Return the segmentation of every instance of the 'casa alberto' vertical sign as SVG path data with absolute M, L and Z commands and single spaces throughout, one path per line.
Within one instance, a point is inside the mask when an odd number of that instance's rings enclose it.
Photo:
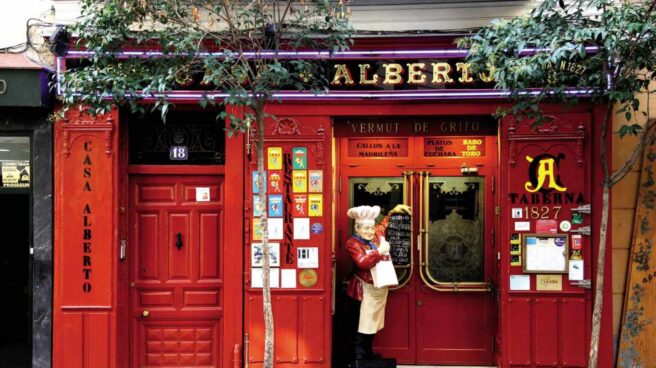
M 62 240 L 60 254 L 66 255 L 62 261 L 64 266 L 61 270 L 65 286 L 61 288 L 64 294 L 64 305 L 72 305 L 84 307 L 93 306 L 99 307 L 111 305 L 112 247 L 114 236 L 113 192 L 114 188 L 113 163 L 113 153 L 111 149 L 111 124 L 108 130 L 85 131 L 82 127 L 70 129 L 64 128 L 63 144 L 66 148 L 59 160 L 62 172 L 58 179 L 61 185 L 57 193 L 68 199 L 63 203 Z

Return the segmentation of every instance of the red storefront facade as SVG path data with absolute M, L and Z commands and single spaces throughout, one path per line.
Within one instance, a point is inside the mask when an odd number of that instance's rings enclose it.
M 208 114 L 197 109 L 199 92 L 175 91 L 177 110 L 169 131 L 148 137 L 138 117 L 118 111 L 95 119 L 72 111 L 55 124 L 55 266 L 53 366 L 58 367 L 261 367 L 264 332 L 261 300 L 257 212 L 268 211 L 273 254 L 273 297 L 276 334 L 274 362 L 281 367 L 344 367 L 346 314 L 342 284 L 351 267 L 343 246 L 352 229 L 345 210 L 359 204 L 379 204 L 385 211 L 402 202 L 414 208 L 409 228 L 397 240 L 397 270 L 401 283 L 388 298 L 386 325 L 373 342 L 376 350 L 407 365 L 486 365 L 504 367 L 586 367 L 594 295 L 577 280 L 594 280 L 601 200 L 598 128 L 601 117 L 596 108 L 585 103 L 566 110 L 559 106 L 545 106 L 551 122 L 540 127 L 491 117 L 499 106 L 509 105 L 502 92 L 494 91 L 456 59 L 462 56 L 439 38 L 368 40 L 333 62 L 333 91 L 325 96 L 284 92 L 281 103 L 272 103 L 267 111 L 275 116 L 265 128 L 266 189 L 254 187 L 255 155 L 251 134 L 230 138 L 217 132 L 220 142 L 205 151 L 214 153 L 214 158 L 189 164 L 149 158 L 148 139 L 162 140 L 168 158 L 172 145 L 191 147 L 176 126 L 208 120 Z M 612 366 L 610 286 L 607 282 L 600 350 L 600 367 Z M 255 200 L 266 191 L 268 208 L 254 208 Z

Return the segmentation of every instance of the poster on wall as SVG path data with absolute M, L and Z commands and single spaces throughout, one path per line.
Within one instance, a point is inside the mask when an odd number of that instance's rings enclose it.
M 262 245 L 262 243 L 252 243 L 251 250 L 251 267 L 263 267 L 264 259 L 264 255 Z M 280 247 L 279 243 L 270 243 L 268 244 L 269 248 L 269 258 L 271 267 L 280 267 Z
M 282 183 L 281 185 L 282 172 L 278 171 L 270 171 L 268 175 L 268 187 L 267 192 L 270 193 L 282 193 Z
M 323 192 L 323 171 L 321 170 L 309 170 L 309 187 L 308 191 L 312 193 L 319 193 Z
M 310 239 L 310 223 L 309 218 L 293 218 L 293 239 L 298 240 L 306 240 Z
M 307 171 L 305 170 L 293 170 L 293 192 L 296 193 L 300 193 L 307 192 Z
M 268 199 L 268 213 L 269 217 L 282 217 L 283 215 L 283 200 L 282 195 L 270 195 Z
M 308 209 L 307 202 L 308 200 L 307 195 L 302 194 L 304 195 L 294 195 L 293 198 L 293 208 L 292 213 L 294 217 L 302 217 L 306 216 L 308 212 L 307 207 Z
M 263 279 L 262 281 L 263 273 L 263 268 L 251 268 L 251 287 L 256 288 L 263 288 Z M 269 273 L 270 285 L 271 288 L 276 288 L 280 287 L 280 268 L 271 268 Z
M 309 216 L 312 217 L 319 217 L 323 215 L 323 200 L 322 202 L 323 196 L 320 194 L 311 194 L 308 196 L 309 210 Z
M 307 148 L 305 147 L 295 147 L 292 149 L 293 155 L 293 169 L 295 170 L 306 169 L 307 167 Z
M 299 247 L 297 250 L 298 268 L 319 268 L 319 255 L 317 247 Z
M 281 287 L 284 288 L 296 288 L 296 269 L 282 269 L 281 272 Z
M 15 188 L 26 188 L 30 187 L 30 168 L 29 161 L 2 161 L 0 164 L 2 173 L 1 178 L 0 187 Z
M 282 147 L 269 147 L 267 150 L 267 166 L 268 170 L 282 170 Z
M 255 193 L 260 193 L 260 190 L 258 184 L 258 173 L 257 171 L 253 171 L 252 174 L 252 192 Z M 264 177 L 264 181 L 263 186 L 266 187 L 266 174 Z

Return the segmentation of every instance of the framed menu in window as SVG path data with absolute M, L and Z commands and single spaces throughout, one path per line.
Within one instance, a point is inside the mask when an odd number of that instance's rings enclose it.
M 568 235 L 564 234 L 555 234 L 551 235 L 539 234 L 524 234 L 522 243 L 524 248 L 523 257 L 523 271 L 526 273 L 568 273 L 567 259 L 568 249 Z

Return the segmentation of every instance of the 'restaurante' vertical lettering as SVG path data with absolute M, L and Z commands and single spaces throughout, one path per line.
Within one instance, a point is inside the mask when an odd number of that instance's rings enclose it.
M 82 271 L 83 277 L 82 290 L 86 293 L 92 292 L 92 261 L 93 219 L 93 215 L 91 206 L 86 197 L 85 204 L 82 210 L 82 221 L 83 225 L 82 238 L 82 246 L 83 250 L 82 263 Z M 91 141 L 86 141 L 83 146 L 86 153 L 82 165 L 82 175 L 84 183 L 82 190 L 83 196 L 88 196 L 87 192 L 91 192 L 92 168 L 92 162 L 90 156 L 92 149 Z

